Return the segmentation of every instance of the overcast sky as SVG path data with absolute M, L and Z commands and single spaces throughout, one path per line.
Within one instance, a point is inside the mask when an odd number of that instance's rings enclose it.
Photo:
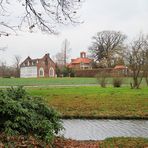
M 91 39 L 93 35 L 100 31 L 107 30 L 113 30 L 120 31 L 124 33 L 129 36 L 129 40 L 135 36 L 140 32 L 148 33 L 148 0 L 86 0 L 82 7 L 79 14 L 84 22 L 85 23 L 74 26 L 66 26 L 61 29 L 59 35 L 47 35 L 39 33 L 29 33 L 21 32 L 18 36 L 0 37 L 0 46 L 7 46 L 6 52 L 0 52 L 0 61 L 6 61 L 10 66 L 14 60 L 14 55 L 18 55 L 21 56 L 21 60 L 24 60 L 28 55 L 32 58 L 40 58 L 46 53 L 50 53 L 51 57 L 61 50 L 61 45 L 64 39 L 66 38 L 70 41 L 70 45 L 71 49 L 70 58 L 74 58 L 79 57 L 80 51 L 87 51 L 89 46 L 91 43 Z

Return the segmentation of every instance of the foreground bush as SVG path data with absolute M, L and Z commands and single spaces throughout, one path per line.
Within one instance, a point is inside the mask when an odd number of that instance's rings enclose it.
M 57 134 L 62 128 L 61 122 L 56 111 L 46 105 L 41 98 L 37 98 L 37 97 L 34 98 L 28 95 L 25 90 L 21 87 L 17 87 L 19 88 L 10 88 L 6 90 L 0 91 L 0 131 L 1 133 L 5 133 L 7 135 L 31 135 L 36 137 L 37 138 L 45 140 L 46 142 L 50 142 L 54 139 L 54 134 Z

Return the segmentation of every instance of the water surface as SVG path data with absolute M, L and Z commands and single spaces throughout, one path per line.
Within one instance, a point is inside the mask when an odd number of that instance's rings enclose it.
M 65 134 L 64 135 L 65 138 L 69 138 L 77 140 L 102 140 L 109 137 L 122 137 L 120 136 L 129 137 L 143 137 L 148 138 L 148 120 L 89 120 L 75 119 L 69 120 L 71 119 L 65 120 L 63 120 L 63 125 L 65 129 L 66 130 L 61 132 L 61 134 Z

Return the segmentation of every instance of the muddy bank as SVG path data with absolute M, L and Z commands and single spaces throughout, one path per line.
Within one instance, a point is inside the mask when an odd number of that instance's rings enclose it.
M 118 148 L 122 147 L 123 148 L 137 148 L 135 147 L 143 148 L 147 148 L 148 146 L 148 139 L 144 138 L 122 138 L 124 137 L 118 138 L 109 138 L 105 140 L 101 141 L 79 141 L 68 139 L 61 138 L 57 136 L 52 144 L 52 146 L 48 144 L 49 145 L 45 144 L 45 142 L 37 140 L 31 136 L 27 138 L 23 136 L 8 137 L 4 136 L 6 135 L 0 134 L 0 148 L 99 148 L 114 147 Z

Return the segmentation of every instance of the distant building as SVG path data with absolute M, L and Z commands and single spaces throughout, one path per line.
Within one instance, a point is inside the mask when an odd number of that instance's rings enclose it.
M 116 74 L 121 75 L 127 75 L 128 73 L 128 67 L 127 67 L 123 65 L 116 65 L 114 68 L 114 72 L 116 72 Z
M 49 54 L 46 54 L 42 57 L 44 58 L 36 59 L 31 59 L 29 56 L 21 63 L 20 68 L 20 77 L 23 78 L 38 77 L 55 77 L 55 64 L 50 57 Z
M 75 59 L 71 59 L 71 63 L 67 66 L 70 68 L 75 69 L 84 69 L 82 70 L 87 69 L 92 69 L 92 59 L 87 58 L 86 56 L 86 52 L 81 52 L 80 55 L 80 57 Z

